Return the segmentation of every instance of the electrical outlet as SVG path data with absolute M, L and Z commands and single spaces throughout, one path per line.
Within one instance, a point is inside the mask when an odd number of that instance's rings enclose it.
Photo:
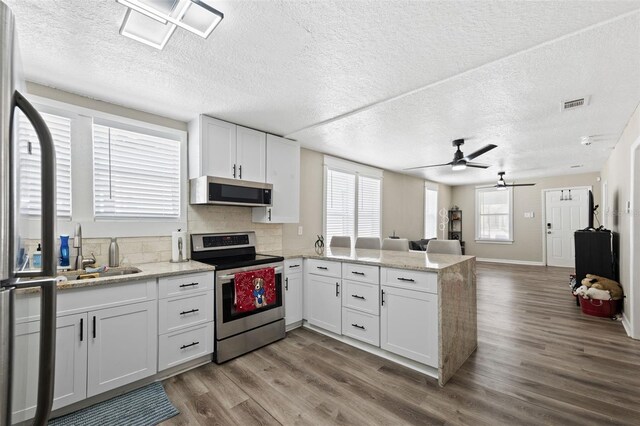
M 299 226 L 298 229 L 298 235 L 301 236 L 303 235 L 303 226 Z

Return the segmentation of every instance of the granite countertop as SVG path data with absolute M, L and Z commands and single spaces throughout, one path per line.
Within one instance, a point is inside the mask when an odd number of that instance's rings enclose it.
M 188 261 L 181 263 L 161 262 L 132 265 L 130 266 L 140 269 L 140 272 L 131 274 L 78 280 L 59 281 L 57 286 L 58 290 L 63 290 L 113 284 L 130 281 L 138 281 L 153 278 L 171 276 L 192 273 L 214 271 L 215 267 L 195 261 Z M 17 290 L 20 293 L 25 293 L 38 292 L 39 288 L 35 287 L 33 288 L 25 288 Z
M 263 254 L 268 254 L 282 256 L 286 259 L 299 258 L 319 259 L 323 260 L 346 261 L 353 263 L 396 268 L 423 271 L 432 271 L 437 272 L 467 260 L 476 258 L 474 256 L 460 255 L 440 254 L 421 252 L 404 252 L 384 250 L 333 248 L 326 247 L 323 254 L 319 254 L 313 249 L 298 249 L 267 252 Z

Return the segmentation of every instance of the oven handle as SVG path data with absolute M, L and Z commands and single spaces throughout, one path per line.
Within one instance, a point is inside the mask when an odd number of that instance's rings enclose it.
M 235 275 L 236 274 L 229 274 L 225 275 L 217 276 L 217 279 L 220 280 L 229 280 L 234 279 Z M 279 266 L 274 268 L 275 274 L 277 274 L 282 273 L 284 268 L 281 266 Z

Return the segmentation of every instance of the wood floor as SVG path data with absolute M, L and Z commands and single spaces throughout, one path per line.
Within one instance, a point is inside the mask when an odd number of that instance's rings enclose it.
M 569 269 L 479 263 L 477 268 L 478 298 L 479 348 L 444 388 L 438 388 L 436 380 L 313 332 L 301 328 L 290 333 L 286 339 L 219 366 L 210 364 L 164 381 L 165 390 L 181 413 L 163 425 L 346 424 L 373 425 L 377 424 L 566 425 L 640 424 L 640 342 L 627 338 L 620 322 L 583 315 L 568 294 Z

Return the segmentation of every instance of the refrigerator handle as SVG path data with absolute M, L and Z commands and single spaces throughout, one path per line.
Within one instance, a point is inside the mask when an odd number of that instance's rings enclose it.
M 36 276 L 55 277 L 57 273 L 55 254 L 55 231 L 56 209 L 56 169 L 55 148 L 51 134 L 44 120 L 38 112 L 19 91 L 15 91 L 15 104 L 26 116 L 34 127 L 39 140 L 41 151 L 41 219 L 42 271 L 37 273 L 22 271 L 16 273 L 16 277 L 29 277 Z
M 41 287 L 39 365 L 38 377 L 37 404 L 35 416 L 33 425 L 46 425 L 50 416 L 54 395 L 55 361 L 56 331 L 56 301 L 57 283 L 55 277 L 57 273 L 55 254 L 56 187 L 56 169 L 55 148 L 51 134 L 44 120 L 38 112 L 20 92 L 16 91 L 14 95 L 14 103 L 26 116 L 34 127 L 39 140 L 41 151 L 41 220 L 42 270 L 36 276 L 48 277 L 29 283 Z M 35 276 L 24 271 L 19 271 L 14 274 L 18 277 L 24 277 Z

